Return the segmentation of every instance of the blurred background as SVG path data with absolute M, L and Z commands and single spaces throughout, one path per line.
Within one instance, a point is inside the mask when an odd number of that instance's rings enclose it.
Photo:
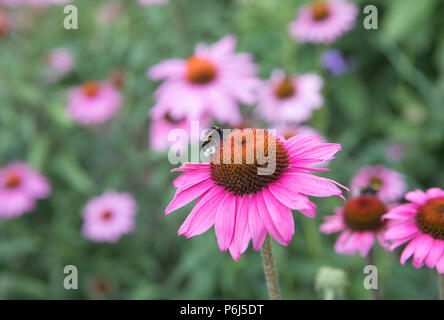
M 191 209 L 191 204 L 166 217 L 163 213 L 174 194 L 172 166 L 167 160 L 167 154 L 150 149 L 149 138 L 151 121 L 147 113 L 154 103 L 153 94 L 158 84 L 145 77 L 148 68 L 168 58 L 185 58 L 191 55 L 197 42 L 213 43 L 227 34 L 234 34 L 238 39 L 237 51 L 252 53 L 261 78 L 267 79 L 272 69 L 279 67 L 291 73 L 316 72 L 324 78 L 324 104 L 307 123 L 330 141 L 342 144 L 343 149 L 331 163 L 328 177 L 347 185 L 358 169 L 366 165 L 383 164 L 406 175 L 409 189 L 443 186 L 444 128 L 444 2 L 439 0 L 351 1 L 358 4 L 361 12 L 353 29 L 331 45 L 298 44 L 288 35 L 287 26 L 294 18 L 298 7 L 310 1 L 279 0 L 171 0 L 165 5 L 142 6 L 135 0 L 74 0 L 79 12 L 79 30 L 63 29 L 63 6 L 0 8 L 9 26 L 0 39 L 0 167 L 14 160 L 24 160 L 47 177 L 53 186 L 50 198 L 40 201 L 33 212 L 14 219 L 0 220 L 0 299 L 267 299 L 267 294 L 260 254 L 250 247 L 236 263 L 228 253 L 220 253 L 213 230 L 192 239 L 177 236 L 177 230 Z M 342 269 L 347 277 L 342 299 L 371 299 L 371 293 L 363 287 L 365 261 L 358 256 L 341 256 L 332 251 L 337 235 L 327 236 L 317 231 L 323 216 L 331 214 L 343 201 L 333 198 L 317 198 L 318 212 L 313 221 L 295 212 L 295 235 L 289 246 L 274 245 L 283 299 L 318 299 L 324 297 L 315 287 L 316 274 L 325 266 Z M 109 189 L 130 192 L 138 202 L 135 230 L 114 244 L 95 243 L 83 237 L 81 212 L 88 200 Z M 90 79 L 110 79 L 120 77 L 123 106 L 116 116 L 103 125 L 83 127 L 65 117 L 68 90 Z M 436 271 L 425 268 L 415 270 L 409 261 L 404 267 L 399 264 L 399 249 L 393 254 L 377 246 L 376 259 L 379 269 L 379 285 L 383 299 L 435 299 L 438 294 Z M 55 48 L 65 48 L 73 54 L 74 70 L 56 81 L 48 75 L 47 55 Z M 350 68 L 340 74 L 331 74 L 320 62 L 322 54 L 330 48 L 338 49 L 347 59 Z M 362 8 L 368 4 L 376 5 L 379 13 L 378 30 L 366 30 L 363 26 Z M 79 272 L 79 290 L 64 290 L 64 265 L 76 265 Z

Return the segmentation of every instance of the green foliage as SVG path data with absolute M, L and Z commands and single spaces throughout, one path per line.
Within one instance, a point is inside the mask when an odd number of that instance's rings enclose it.
M 149 109 L 153 104 L 153 92 L 157 84 L 146 79 L 147 68 L 165 59 L 190 55 L 196 42 L 212 43 L 229 32 L 237 35 L 239 50 L 251 52 L 260 68 L 260 77 L 267 78 L 273 68 L 280 67 L 291 72 L 314 71 L 323 74 L 325 106 L 314 115 L 310 123 L 330 141 L 341 143 L 344 149 L 332 163 L 328 177 L 347 185 L 355 171 L 365 165 L 381 163 L 406 174 L 411 189 L 441 186 L 444 179 L 443 163 L 444 85 L 444 3 L 437 0 L 358 1 L 361 11 L 356 27 L 333 45 L 354 58 L 355 68 L 339 78 L 328 75 L 319 67 L 319 56 L 328 47 L 294 43 L 286 29 L 301 2 L 290 0 L 245 0 L 241 1 L 171 0 L 168 6 L 140 7 L 135 0 L 122 0 L 123 13 L 105 27 L 96 22 L 97 11 L 108 1 L 75 0 L 79 10 L 79 30 L 63 30 L 63 7 L 36 10 L 15 8 L 14 13 L 25 15 L 27 26 L 0 39 L 0 161 L 2 165 L 15 159 L 25 159 L 50 178 L 53 191 L 47 200 L 40 201 L 36 210 L 19 218 L 0 222 L 0 298 L 56 298 L 69 299 L 114 298 L 120 299 L 201 298 L 266 299 L 267 295 L 259 253 L 250 249 L 236 262 L 226 253 L 220 253 L 212 230 L 201 236 L 187 240 L 177 236 L 177 230 L 190 210 L 191 204 L 165 218 L 162 213 L 175 192 L 171 182 L 177 175 L 172 173 L 165 154 L 157 154 L 148 147 Z M 314 287 L 315 274 L 323 266 L 345 269 L 349 282 L 345 294 L 346 299 L 370 299 L 371 293 L 362 287 L 364 260 L 359 257 L 344 257 L 333 253 L 334 236 L 325 236 L 317 231 L 322 218 L 342 203 L 340 199 L 314 199 L 319 209 L 314 222 L 295 212 L 296 233 L 288 248 L 274 244 L 283 297 L 287 299 L 319 299 Z M 91 128 L 82 127 L 67 120 L 64 114 L 67 90 L 85 80 L 107 78 L 116 67 L 125 71 L 124 106 L 117 116 L 107 124 Z M 138 201 L 137 227 L 133 233 L 125 236 L 116 244 L 97 244 L 83 238 L 80 231 L 82 221 L 80 213 L 88 199 L 111 188 L 132 193 Z M 390 254 L 378 247 L 376 258 L 379 265 L 381 293 L 384 299 L 431 299 L 437 297 L 435 271 L 399 265 L 399 251 Z M 44 56 L 55 47 L 67 47 L 74 53 L 76 61 L 74 72 L 60 82 L 51 84 L 43 81 L 45 69 Z M 364 30 L 362 9 L 365 4 L 377 4 L 380 16 L 378 30 Z M 79 291 L 68 291 L 63 288 L 63 266 L 74 264 L 79 268 Z M 388 159 L 384 151 L 389 143 L 399 143 L 407 150 L 404 159 L 398 162 Z

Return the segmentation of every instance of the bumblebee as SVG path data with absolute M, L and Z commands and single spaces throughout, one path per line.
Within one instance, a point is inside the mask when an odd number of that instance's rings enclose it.
M 369 185 L 361 187 L 360 192 L 361 195 L 369 195 L 374 196 L 378 193 L 379 189 L 380 188 L 373 184 L 369 184 Z
M 223 129 L 217 126 L 212 126 L 206 133 L 204 137 L 201 142 L 200 146 L 204 153 L 204 155 L 208 157 L 215 153 L 217 149 L 218 149 L 223 138 Z

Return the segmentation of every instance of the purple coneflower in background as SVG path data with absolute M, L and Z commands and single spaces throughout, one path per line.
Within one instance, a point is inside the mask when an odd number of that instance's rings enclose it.
M 90 200 L 83 211 L 83 215 L 84 223 L 82 229 L 83 234 L 88 238 L 97 242 L 115 242 L 119 240 L 121 236 L 132 231 L 134 227 L 134 220 L 137 208 L 137 205 L 132 196 L 127 193 L 121 193 L 114 191 L 108 191 L 103 194 Z
M 0 218 L 10 218 L 19 216 L 34 209 L 37 199 L 42 199 L 48 197 L 50 190 L 50 185 L 47 179 L 23 162 L 14 162 L 0 169 Z

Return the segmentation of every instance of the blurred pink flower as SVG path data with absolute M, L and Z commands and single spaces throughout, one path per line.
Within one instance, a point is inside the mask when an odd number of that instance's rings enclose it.
M 52 81 L 56 81 L 61 77 L 69 73 L 73 69 L 74 62 L 72 54 L 69 50 L 62 48 L 58 48 L 53 50 L 48 54 L 47 58 L 47 62 L 49 67 L 48 76 L 48 80 L 52 82 Z
M 0 5 L 11 6 L 9 7 L 24 6 L 28 5 L 31 6 L 39 6 L 58 5 L 62 5 L 70 3 L 73 0 L 0 0 Z
M 282 136 L 285 140 L 287 140 L 297 135 L 318 135 L 320 136 L 318 132 L 313 128 L 309 126 L 301 126 L 285 124 L 278 124 L 274 125 L 271 125 L 270 128 L 273 128 L 277 130 L 277 134 L 278 136 Z M 321 137 L 324 143 L 325 142 L 326 142 L 324 138 Z
M 173 142 L 168 141 L 168 136 L 171 131 L 175 129 L 182 129 L 188 132 L 190 131 L 190 121 L 185 119 L 179 120 L 174 120 L 167 114 L 166 116 L 158 119 L 153 119 L 150 130 L 150 144 L 151 148 L 157 151 L 165 151 L 170 147 Z
M 400 261 L 403 265 L 413 254 L 413 259 L 412 263 L 415 268 L 421 268 L 424 264 L 431 269 L 436 268 L 439 274 L 444 274 L 444 221 L 443 217 L 444 211 L 444 191 L 438 188 L 431 188 L 425 192 L 418 190 L 406 193 L 405 198 L 411 203 L 402 204 L 391 209 L 383 218 L 391 220 L 393 222 L 388 229 L 385 235 L 385 240 L 390 241 L 392 250 L 405 243 L 409 242 L 401 254 Z
M 356 4 L 348 2 L 344 0 L 331 0 L 327 1 L 315 1 L 311 4 L 300 8 L 297 17 L 289 26 L 289 34 L 299 42 L 324 43 L 331 43 L 353 27 L 356 18 L 358 14 L 358 8 Z
M 256 110 L 265 120 L 275 123 L 283 123 L 287 122 L 300 123 L 309 119 L 312 115 L 312 111 L 320 108 L 323 103 L 323 98 L 320 92 L 323 85 L 323 81 L 321 77 L 315 74 L 309 73 L 296 76 L 286 76 L 284 72 L 279 69 L 275 69 L 272 73 L 270 81 L 266 82 L 260 90 L 259 99 L 259 103 Z
M 344 206 L 335 209 L 334 215 L 324 217 L 324 221 L 319 228 L 321 232 L 328 234 L 337 233 L 335 232 L 343 231 L 336 241 L 334 249 L 337 253 L 347 255 L 352 255 L 359 252 L 362 257 L 366 256 L 372 248 L 376 238 L 385 249 L 389 249 L 384 241 L 385 223 L 380 219 L 387 211 L 386 205 L 375 196 L 367 195 L 361 195 L 347 201 Z
M 69 92 L 68 99 L 67 112 L 68 116 L 83 125 L 102 123 L 110 119 L 121 106 L 122 104 L 122 97 L 118 90 L 113 86 L 105 82 L 99 82 L 91 80 L 78 87 L 74 88 Z
M 147 5 L 160 4 L 167 4 L 168 2 L 168 0 L 138 0 L 138 2 L 139 4 L 147 6 Z
M 0 218 L 12 218 L 23 214 L 34 209 L 37 199 L 42 199 L 47 197 L 50 192 L 50 185 L 46 178 L 41 175 L 24 163 L 20 162 L 14 162 L 5 167 L 0 169 Z
M 351 187 L 354 195 L 359 194 L 362 188 L 371 187 L 377 191 L 377 196 L 383 201 L 387 203 L 399 200 L 404 194 L 407 188 L 404 176 L 396 171 L 386 168 L 381 165 L 370 167 L 370 166 L 360 169 L 352 180 Z
M 227 36 L 211 46 L 197 44 L 194 55 L 185 60 L 179 59 L 167 60 L 150 68 L 148 72 L 149 79 L 158 80 L 165 80 L 155 92 L 156 103 L 151 112 L 158 114 L 169 114 L 175 120 L 186 118 L 190 120 L 196 120 L 206 116 L 213 116 L 220 122 L 235 125 L 240 124 L 242 119 L 239 109 L 238 103 L 250 104 L 256 102 L 256 90 L 260 80 L 255 76 L 257 67 L 253 64 L 251 56 L 246 53 L 234 53 L 237 39 L 233 36 Z
M 97 242 L 116 242 L 120 239 L 122 235 L 129 233 L 134 229 L 134 220 L 137 208 L 137 205 L 132 196 L 127 193 L 121 193 L 114 191 L 108 191 L 103 194 L 90 200 L 83 211 L 83 217 L 84 221 L 82 231 L 85 237 Z
M 342 196 L 342 192 L 334 181 L 313 175 L 309 171 L 325 171 L 311 166 L 333 158 L 335 153 L 342 148 L 339 144 L 324 144 L 318 136 L 296 136 L 284 142 L 270 134 L 270 139 L 275 139 L 275 152 L 269 162 L 275 162 L 275 168 L 269 172 L 259 172 L 259 168 L 263 168 L 264 159 L 259 154 L 264 154 L 268 144 L 269 132 L 263 129 L 245 129 L 233 133 L 221 142 L 220 152 L 216 152 L 209 163 L 187 163 L 172 171 L 185 172 L 172 183 L 177 189 L 173 200 L 165 210 L 165 215 L 182 207 L 194 199 L 198 198 L 193 209 L 178 231 L 179 236 L 184 234 L 187 238 L 201 234 L 214 225 L 218 244 L 221 251 L 229 250 L 235 261 L 246 250 L 251 238 L 254 250 L 259 250 L 268 232 L 279 244 L 288 245 L 294 233 L 294 223 L 291 209 L 298 210 L 307 216 L 314 218 L 317 206 L 309 200 L 307 195 L 319 197 Z M 232 149 L 231 163 L 223 158 L 225 143 Z M 252 163 L 247 163 L 246 154 L 257 155 Z M 241 163 L 233 163 L 233 159 L 241 160 Z

